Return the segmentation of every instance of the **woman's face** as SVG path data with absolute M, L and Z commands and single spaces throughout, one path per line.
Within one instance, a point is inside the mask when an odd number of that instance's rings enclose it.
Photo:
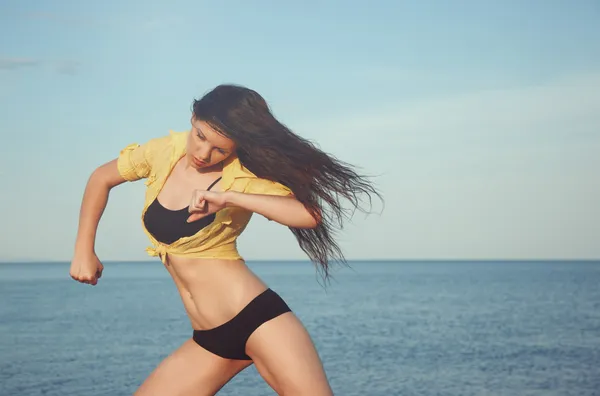
M 205 168 L 213 166 L 227 159 L 235 150 L 235 143 L 230 139 L 218 133 L 205 122 L 192 117 L 191 122 L 192 126 L 187 143 L 187 151 L 186 155 L 190 165 L 197 169 Z

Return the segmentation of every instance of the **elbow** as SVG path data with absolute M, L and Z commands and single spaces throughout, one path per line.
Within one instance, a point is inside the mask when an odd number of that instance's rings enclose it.
M 300 219 L 297 219 L 293 221 L 276 221 L 281 224 L 292 228 L 303 229 L 315 229 L 319 224 L 312 216 L 308 216 Z M 274 221 L 274 219 L 266 217 L 270 221 Z
M 302 222 L 302 226 L 298 228 L 309 229 L 314 229 L 318 227 L 321 221 L 320 217 L 318 217 L 308 212 L 307 213 L 306 219 Z
M 301 206 L 296 203 L 294 208 L 286 211 L 287 221 L 280 221 L 280 223 L 289 227 L 300 229 L 314 229 L 320 226 L 322 220 L 320 211 L 309 208 L 302 205 Z M 281 214 L 283 218 L 283 213 L 281 213 Z
M 311 223 L 303 223 L 299 224 L 292 228 L 305 229 L 313 229 L 317 228 L 318 224 L 319 223 L 313 222 Z
M 318 209 L 313 212 L 315 213 L 309 213 L 310 215 L 311 225 L 312 226 L 308 227 L 313 229 L 316 228 L 321 225 L 322 221 L 323 221 L 321 208 Z
M 318 227 L 320 223 L 317 221 L 313 219 L 313 220 L 307 228 L 308 229 L 316 229 Z
M 317 228 L 318 224 L 317 222 L 313 220 L 313 221 L 304 222 L 295 228 L 308 229 L 313 229 Z
M 279 223 L 288 227 L 299 229 L 314 229 L 318 227 L 319 223 L 314 217 L 307 212 L 305 215 L 297 217 L 293 219 L 289 218 L 287 221 L 276 221 Z M 269 221 L 273 221 L 274 219 L 266 217 Z

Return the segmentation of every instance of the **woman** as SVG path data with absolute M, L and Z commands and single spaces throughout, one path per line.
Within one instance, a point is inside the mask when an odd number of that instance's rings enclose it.
M 308 333 L 281 297 L 249 270 L 236 248 L 236 239 L 245 228 L 253 212 L 289 227 L 296 237 L 301 247 L 327 278 L 331 256 L 344 262 L 342 253 L 332 236 L 334 219 L 340 224 L 347 213 L 338 199 L 345 198 L 357 209 L 361 193 L 379 195 L 372 186 L 347 165 L 329 156 L 292 132 L 274 118 L 265 101 L 257 92 L 240 86 L 220 85 L 194 103 L 190 131 L 152 139 L 142 145 L 132 144 L 123 149 L 118 157 L 94 170 L 87 184 L 81 208 L 79 225 L 70 275 L 79 282 L 96 285 L 104 269 L 93 249 L 97 227 L 112 188 L 126 181 L 146 179 L 147 190 L 142 215 L 143 229 L 153 246 L 147 249 L 150 255 L 159 256 L 176 284 L 193 329 L 192 337 L 159 364 L 137 391 L 135 395 L 213 395 L 240 371 L 254 363 L 259 373 L 278 394 L 315 396 L 332 394 L 323 366 Z

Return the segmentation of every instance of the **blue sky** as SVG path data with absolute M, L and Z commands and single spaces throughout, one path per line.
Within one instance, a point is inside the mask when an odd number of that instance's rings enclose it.
M 375 180 L 386 199 L 385 211 L 366 217 L 359 213 L 338 236 L 349 259 L 438 258 L 600 258 L 600 44 L 600 4 L 596 1 L 374 1 L 369 5 L 338 1 L 321 2 L 169 1 L 84 2 L 3 0 L 0 7 L 0 176 L 3 182 L 0 194 L 0 260 L 67 260 L 71 259 L 81 197 L 89 174 L 97 166 L 115 157 L 123 146 L 188 127 L 191 101 L 222 82 L 239 83 L 258 90 L 270 103 L 276 116 L 299 134 L 318 142 L 323 149 L 377 176 Z M 130 183 L 114 190 L 100 226 L 96 249 L 101 260 L 145 260 L 147 242 L 139 226 L 144 184 Z M 305 259 L 291 232 L 256 215 L 238 244 L 246 259 Z

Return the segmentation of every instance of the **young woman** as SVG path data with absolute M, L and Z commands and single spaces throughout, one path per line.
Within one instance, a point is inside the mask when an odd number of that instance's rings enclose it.
M 104 268 L 96 255 L 94 246 L 97 227 L 112 188 L 126 181 L 145 179 L 147 188 L 142 215 L 143 229 L 153 246 L 147 249 L 150 255 L 159 257 L 174 280 L 193 328 L 192 337 L 159 364 L 136 392 L 136 396 L 157 395 L 213 395 L 241 370 L 254 363 L 259 373 L 278 394 L 315 396 L 332 394 L 323 366 L 307 331 L 280 296 L 249 270 L 236 248 L 236 241 L 254 212 L 288 227 L 296 236 L 300 246 L 327 278 L 331 258 L 344 261 L 342 253 L 332 236 L 334 221 L 340 224 L 349 211 L 341 205 L 340 198 L 346 198 L 354 208 L 359 208 L 359 195 L 379 195 L 372 185 L 349 166 L 328 155 L 292 132 L 273 117 L 265 101 L 257 92 L 240 86 L 220 85 L 193 103 L 191 130 L 152 139 L 142 145 L 132 144 L 123 149 L 117 158 L 97 168 L 90 177 L 84 193 L 74 255 L 70 270 L 71 277 L 79 282 L 96 285 Z

